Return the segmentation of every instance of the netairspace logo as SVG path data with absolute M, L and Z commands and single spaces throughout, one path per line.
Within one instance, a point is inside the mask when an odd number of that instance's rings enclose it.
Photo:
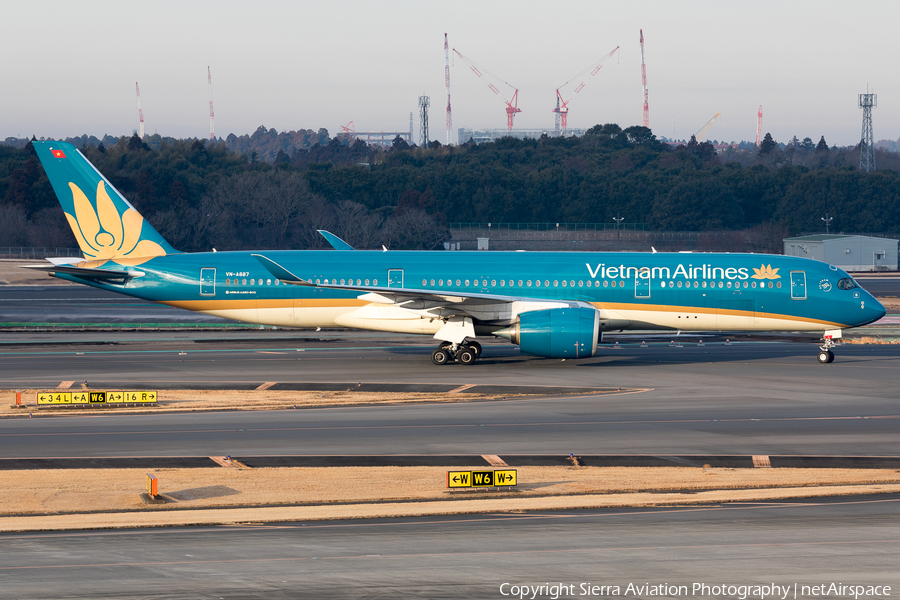
M 733 598 L 737 600 L 763 600 L 776 599 L 783 600 L 805 598 L 870 598 L 891 596 L 891 587 L 879 585 L 846 585 L 842 583 L 825 583 L 814 585 L 789 584 L 739 585 L 696 583 L 689 585 L 650 584 L 604 585 L 589 583 L 548 583 L 537 585 L 503 583 L 499 589 L 501 596 L 534 600 L 541 598 L 556 600 L 560 598 L 602 596 L 644 597 L 649 596 L 672 597 L 700 597 Z

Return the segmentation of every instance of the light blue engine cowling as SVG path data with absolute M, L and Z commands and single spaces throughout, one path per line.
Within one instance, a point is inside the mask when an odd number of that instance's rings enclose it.
M 502 330 L 495 332 L 495 335 L 505 338 L 518 345 L 523 353 L 550 358 L 581 358 L 590 357 L 596 354 L 599 331 L 599 312 L 591 308 L 581 307 L 572 307 L 531 311 L 519 314 L 514 324 Z

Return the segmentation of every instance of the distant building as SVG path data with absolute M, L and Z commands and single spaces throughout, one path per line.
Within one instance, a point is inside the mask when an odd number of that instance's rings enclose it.
M 492 129 L 474 130 L 463 128 L 458 128 L 458 142 L 461 146 L 471 140 L 476 143 L 491 142 L 504 137 L 511 137 L 519 139 L 523 139 L 527 138 L 538 139 L 543 135 L 551 137 L 558 137 L 562 134 L 562 130 L 557 131 L 551 128 L 547 129 Z M 567 128 L 565 131 L 565 137 L 581 136 L 585 133 L 586 129 Z
M 811 235 L 784 239 L 784 254 L 788 256 L 797 256 L 822 261 L 848 271 L 898 271 L 898 240 L 871 236 L 853 235 L 824 234 L 822 235 Z

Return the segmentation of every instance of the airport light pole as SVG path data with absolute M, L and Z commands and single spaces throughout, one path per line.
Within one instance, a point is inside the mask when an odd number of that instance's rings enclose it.
M 617 251 L 621 250 L 620 249 L 620 240 L 619 227 L 620 223 L 624 220 L 624 217 L 616 216 L 617 217 L 613 217 L 613 219 L 616 223 L 617 243 Z
M 826 234 L 829 234 L 829 227 L 830 223 L 833 219 L 833 217 L 829 217 L 827 213 L 826 212 L 826 217 L 821 218 L 821 220 L 825 222 L 826 228 Z

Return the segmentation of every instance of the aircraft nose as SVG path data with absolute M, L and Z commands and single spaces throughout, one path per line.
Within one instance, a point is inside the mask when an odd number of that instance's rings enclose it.
M 866 325 L 877 321 L 886 315 L 886 308 L 873 296 L 867 292 L 861 302 L 862 316 L 860 325 Z

